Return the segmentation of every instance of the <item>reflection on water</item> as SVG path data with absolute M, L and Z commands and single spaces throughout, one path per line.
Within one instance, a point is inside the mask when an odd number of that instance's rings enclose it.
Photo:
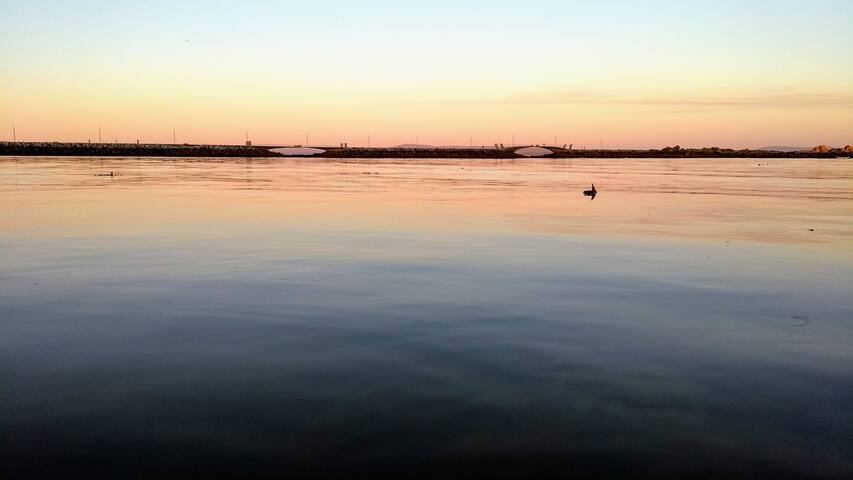
M 410 470 L 439 476 L 596 474 L 644 476 L 841 476 L 853 474 L 853 186 L 853 162 L 845 160 L 671 160 L 386 161 L 4 158 L 0 162 L 0 445 L 4 470 L 19 476 L 89 475 L 106 477 L 252 473 L 268 469 L 324 475 L 391 475 Z M 582 194 L 594 181 L 598 195 L 594 202 Z

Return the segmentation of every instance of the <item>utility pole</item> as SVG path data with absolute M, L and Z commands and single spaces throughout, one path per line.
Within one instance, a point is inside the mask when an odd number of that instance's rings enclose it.
M 98 143 L 102 143 L 101 128 L 102 127 L 99 127 L 98 132 Z
M 178 143 L 176 141 L 176 129 L 173 128 L 173 144 L 174 144 Z
M 367 145 L 369 149 L 371 146 L 371 136 L 369 133 L 367 139 Z
M 15 125 L 12 126 L 13 132 L 13 141 L 17 142 L 16 141 L 16 130 Z
M 306 132 L 305 141 L 305 146 L 308 147 L 309 145 L 309 134 L 310 133 Z
M 473 137 L 471 137 L 473 136 L 469 137 L 469 146 L 472 147 L 473 147 Z
M 513 148 L 515 145 L 515 134 L 513 134 L 512 136 L 512 140 L 511 144 Z

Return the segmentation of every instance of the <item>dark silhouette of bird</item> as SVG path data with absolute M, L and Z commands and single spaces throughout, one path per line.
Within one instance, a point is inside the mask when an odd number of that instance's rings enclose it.
M 597 191 L 593 183 L 590 190 L 585 190 L 583 193 L 584 196 L 588 196 L 592 198 L 594 201 L 595 196 L 597 195 Z

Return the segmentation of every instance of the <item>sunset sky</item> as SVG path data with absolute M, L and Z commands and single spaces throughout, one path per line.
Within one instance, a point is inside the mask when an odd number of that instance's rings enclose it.
M 11 140 L 13 124 L 19 140 L 95 141 L 101 126 L 105 141 L 171 142 L 173 127 L 181 143 L 240 143 L 246 129 L 256 143 L 283 144 L 304 143 L 307 131 L 310 144 L 365 144 L 370 134 L 374 146 L 416 142 L 452 145 L 511 143 L 565 143 L 597 148 L 602 138 L 607 148 L 681 146 L 759 147 L 769 145 L 853 144 L 853 1 L 460 1 L 146 1 L 92 1 L 0 0 L 0 140 Z

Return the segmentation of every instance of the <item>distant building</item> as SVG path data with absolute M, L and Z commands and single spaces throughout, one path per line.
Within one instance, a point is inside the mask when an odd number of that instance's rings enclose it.
M 847 153 L 853 153 L 853 145 L 847 145 L 844 147 L 844 151 Z
M 252 145 L 252 141 L 247 139 L 245 143 L 246 147 L 251 147 Z
M 827 153 L 831 150 L 830 149 L 827 145 L 821 145 L 814 147 L 812 150 L 813 153 Z

